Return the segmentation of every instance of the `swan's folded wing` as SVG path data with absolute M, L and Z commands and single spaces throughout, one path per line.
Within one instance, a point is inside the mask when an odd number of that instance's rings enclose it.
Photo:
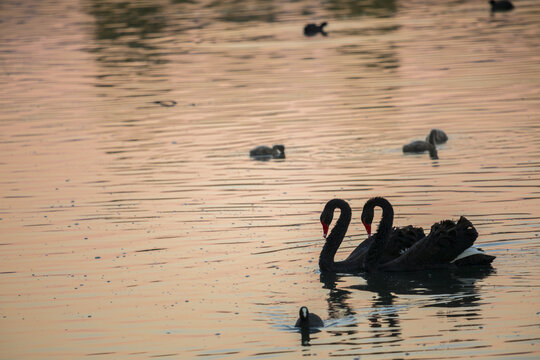
M 429 234 L 425 237 L 417 242 L 408 250 L 402 255 L 396 259 L 382 265 L 381 269 L 387 271 L 406 271 L 450 267 L 454 265 L 450 262 L 456 258 L 456 257 L 473 244 L 478 235 L 473 225 L 466 218 L 461 217 L 457 223 L 449 220 L 442 221 L 433 225 Z
M 355 248 L 351 253 L 345 260 L 345 261 L 350 262 L 357 262 L 363 266 L 364 259 L 367 252 L 369 248 L 373 242 L 374 237 L 371 236 L 366 239 Z
M 404 227 L 398 228 L 394 228 L 391 234 L 385 249 L 381 256 L 379 263 L 382 264 L 386 263 L 401 256 L 408 249 L 413 246 L 416 242 L 425 237 L 423 229 L 418 227 L 414 227 L 410 225 Z

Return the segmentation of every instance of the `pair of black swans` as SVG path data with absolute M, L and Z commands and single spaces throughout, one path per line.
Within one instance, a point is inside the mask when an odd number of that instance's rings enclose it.
M 432 225 L 430 232 L 426 237 L 422 228 L 410 225 L 399 228 L 393 227 L 393 208 L 389 201 L 382 197 L 375 197 L 368 200 L 365 204 L 362 211 L 361 220 L 369 236 L 343 261 L 334 261 L 335 255 L 344 238 L 351 220 L 352 211 L 348 203 L 341 199 L 335 199 L 328 201 L 320 217 L 326 242 L 320 254 L 319 263 L 321 272 L 350 273 L 366 272 L 370 273 L 381 272 L 402 272 L 438 269 L 455 269 L 470 266 L 489 266 L 496 256 L 486 254 L 480 249 L 473 246 L 478 234 L 472 223 L 463 216 L 456 222 L 449 220 L 444 220 Z M 299 312 L 299 318 L 294 326 L 306 331 L 311 328 L 323 327 L 324 323 L 319 316 L 309 312 L 306 306 L 302 306 Z M 376 233 L 371 236 L 371 228 L 374 216 L 375 207 L 382 207 L 382 217 Z M 336 209 L 340 209 L 340 215 L 330 234 L 327 236 Z
M 412 271 L 434 269 L 449 269 L 473 265 L 489 266 L 496 257 L 484 253 L 482 250 L 473 246 L 478 234 L 472 223 L 463 216 L 456 222 L 449 220 L 444 220 L 433 225 L 427 237 L 421 228 L 410 225 L 398 228 L 393 227 L 394 210 L 389 201 L 382 197 L 375 197 L 368 200 L 363 207 L 361 218 L 369 237 L 360 244 L 351 253 L 347 258 L 341 261 L 334 261 L 335 255 L 344 238 L 351 220 L 351 208 L 345 200 L 335 199 L 328 201 L 320 217 L 326 241 L 319 257 L 319 266 L 322 271 L 345 273 L 372 272 L 376 271 L 383 272 Z M 375 207 L 382 207 L 382 216 L 376 233 L 371 236 L 371 228 L 374 216 Z M 340 209 L 340 215 L 334 227 L 327 237 L 328 231 L 336 209 Z

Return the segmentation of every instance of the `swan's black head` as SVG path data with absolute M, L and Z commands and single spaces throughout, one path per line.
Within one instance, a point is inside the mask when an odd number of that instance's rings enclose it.
M 371 226 L 373 221 L 374 215 L 374 207 L 378 206 L 390 212 L 393 219 L 393 213 L 391 204 L 385 198 L 381 197 L 373 197 L 367 201 L 364 205 L 361 217 L 361 220 L 368 234 L 371 235 Z
M 336 198 L 327 202 L 321 214 L 320 219 L 321 223 L 323 227 L 323 236 L 326 238 L 330 225 L 333 219 L 335 209 L 339 208 L 341 212 L 340 219 L 342 219 L 342 215 L 345 214 L 344 218 L 347 218 L 346 224 L 342 224 L 346 229 L 349 223 L 351 214 L 351 210 L 349 204 L 343 199 Z M 338 220 L 338 224 L 341 222 Z
M 333 208 L 329 211 L 328 207 L 325 207 L 325 208 L 321 214 L 320 218 L 321 224 L 323 228 L 323 236 L 325 239 L 328 233 L 329 227 L 332 221 L 333 217 Z
M 363 209 L 361 217 L 361 220 L 368 234 L 368 236 L 371 235 L 371 226 L 373 221 L 374 215 L 374 206 L 369 206 L 368 208 L 368 202 L 366 202 Z
M 299 316 L 301 320 L 308 320 L 309 314 L 308 308 L 306 306 L 302 306 L 299 311 Z
M 334 211 L 335 207 L 334 202 L 334 200 L 330 200 L 326 205 L 322 212 L 320 216 L 320 220 L 323 228 L 323 237 L 326 238 L 328 233 L 329 227 L 333 219 Z

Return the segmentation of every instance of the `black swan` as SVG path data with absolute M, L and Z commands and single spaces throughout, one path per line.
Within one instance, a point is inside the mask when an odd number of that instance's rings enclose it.
M 324 30 L 323 28 L 327 25 L 327 22 L 324 22 L 319 25 L 312 23 L 305 25 L 304 30 L 304 35 L 307 36 L 314 36 L 318 33 L 320 32 L 323 36 L 327 36 L 327 34 Z
M 433 136 L 434 144 L 436 145 L 445 143 L 448 139 L 448 137 L 444 131 L 439 129 L 433 129 L 429 132 L 431 133 L 427 136 L 426 137 L 426 141 L 429 141 L 430 136 Z
M 433 225 L 430 232 L 427 236 L 416 242 L 399 256 L 387 262 L 381 261 L 387 246 L 390 242 L 390 235 L 393 219 L 388 216 L 380 222 L 377 233 L 373 235 L 374 239 L 365 257 L 364 266 L 368 271 L 409 271 L 440 268 L 453 268 L 470 265 L 488 265 L 494 260 L 496 256 L 487 255 L 480 249 L 472 247 L 478 235 L 477 231 L 469 220 L 462 216 L 457 223 L 450 220 L 444 220 Z M 366 201 L 361 218 L 368 233 L 371 229 L 371 214 L 375 206 L 388 206 L 389 202 L 381 197 L 376 197 Z
M 490 0 L 489 2 L 491 6 L 491 11 L 509 11 L 514 9 L 514 5 L 508 0 L 499 0 L 501 1 Z
M 334 261 L 335 255 L 343 240 L 351 220 L 351 209 L 348 203 L 341 199 L 333 199 L 328 201 L 320 217 L 320 220 L 323 227 L 323 236 L 327 239 L 319 256 L 319 266 L 321 271 L 325 271 L 347 273 L 353 273 L 364 271 L 364 259 L 375 238 L 370 236 L 360 244 L 345 260 L 339 261 Z M 417 241 L 425 236 L 424 231 L 420 228 L 415 228 L 411 226 L 407 226 L 402 228 L 393 228 L 386 248 L 381 255 L 380 261 L 387 262 L 401 255 L 404 250 L 410 247 Z M 329 227 L 333 219 L 334 212 L 336 208 L 340 209 L 340 216 L 327 238 Z M 390 205 L 389 210 L 386 206 L 383 210 L 383 218 L 391 217 L 390 223 L 392 223 L 393 211 Z M 368 211 L 363 222 L 367 229 L 367 223 L 371 224 L 373 217 L 373 208 L 370 219 Z
M 378 260 L 381 265 L 402 255 L 404 251 L 411 247 L 415 243 L 419 240 L 425 237 L 425 233 L 421 227 L 414 227 L 410 225 L 404 227 L 398 228 L 393 227 L 393 223 L 394 213 L 392 205 L 385 198 L 379 197 L 375 197 L 368 200 L 364 205 L 361 217 L 361 220 L 368 234 L 372 240 L 370 244 L 378 237 L 383 236 L 382 232 L 390 232 L 389 239 L 384 248 Z M 382 214 L 376 236 L 371 237 L 371 229 L 374 216 L 374 208 L 377 206 L 382 209 Z
M 436 133 L 432 131 L 428 136 L 428 140 L 424 141 L 420 140 L 411 142 L 411 143 L 404 145 L 402 149 L 404 153 L 421 153 L 426 151 L 430 151 L 429 152 L 431 159 L 438 159 L 438 157 L 435 140 Z
M 309 312 L 307 307 L 306 306 L 302 306 L 299 311 L 299 317 L 297 321 L 296 322 L 295 327 L 298 327 L 303 329 L 307 328 L 318 327 L 324 327 L 324 323 L 322 319 L 317 315 Z
M 285 149 L 284 145 L 275 145 L 271 148 L 267 146 L 259 146 L 251 150 L 250 151 L 250 156 L 256 158 L 269 158 L 271 157 L 277 159 L 284 159 L 285 157 Z

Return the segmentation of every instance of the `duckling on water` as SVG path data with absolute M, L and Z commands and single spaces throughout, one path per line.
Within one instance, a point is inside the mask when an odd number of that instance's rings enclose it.
M 259 146 L 255 148 L 250 151 L 250 156 L 256 158 L 266 158 L 283 159 L 285 158 L 284 145 L 275 145 L 271 148 L 267 146 Z
M 497 1 L 493 0 L 490 0 L 489 2 L 491 6 L 491 11 L 509 11 L 514 9 L 514 5 L 508 0 L 501 0 Z
M 327 24 L 327 22 L 324 22 L 319 25 L 312 23 L 305 25 L 304 30 L 304 35 L 307 36 L 314 36 L 318 33 L 320 32 L 323 36 L 327 36 L 327 34 L 323 29 Z
M 438 159 L 437 150 L 435 144 L 435 135 L 436 133 L 432 131 L 428 137 L 428 141 L 414 141 L 408 144 L 404 145 L 402 149 L 404 153 L 423 153 L 421 152 L 429 151 L 431 159 Z
M 304 329 L 307 328 L 320 327 L 324 327 L 324 323 L 322 319 L 317 315 L 309 312 L 307 307 L 306 306 L 302 306 L 299 311 L 299 317 L 295 325 L 295 327 L 299 327 Z

